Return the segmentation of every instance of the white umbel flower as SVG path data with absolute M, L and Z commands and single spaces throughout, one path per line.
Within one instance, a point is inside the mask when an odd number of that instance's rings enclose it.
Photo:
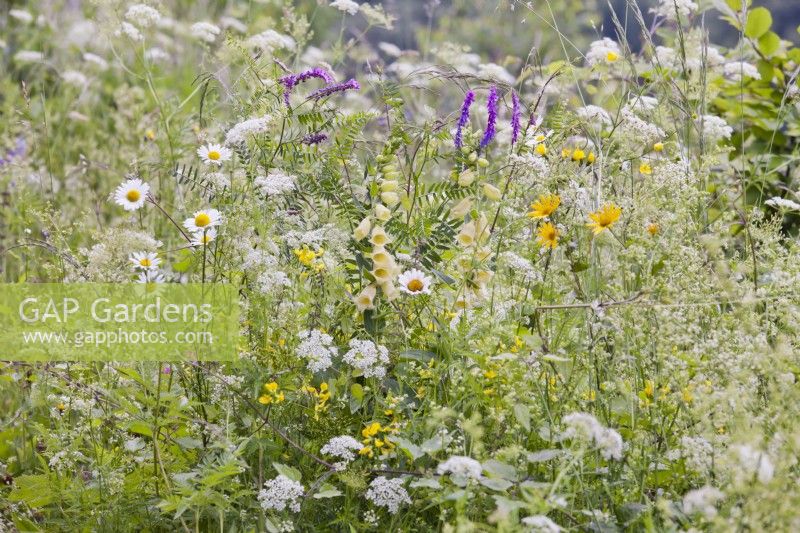
M 307 367 L 312 373 L 322 372 L 328 369 L 332 364 L 332 358 L 338 355 L 338 349 L 334 346 L 332 337 L 318 330 L 306 330 L 299 333 L 299 337 L 301 341 L 296 350 L 296 355 L 300 358 L 308 361 Z
M 417 269 L 412 269 L 402 273 L 398 278 L 398 283 L 402 292 L 412 295 L 427 294 L 431 294 L 432 279 L 423 272 Z
M 218 210 L 214 209 L 196 211 L 191 218 L 185 219 L 183 225 L 189 232 L 194 233 L 201 232 L 219 225 L 222 223 L 222 216 Z
M 604 458 L 608 460 L 621 460 L 624 449 L 624 444 L 621 436 L 616 430 L 604 427 L 595 417 L 589 414 L 577 412 L 565 416 L 562 421 L 567 427 L 560 437 L 563 440 L 577 439 L 592 444 L 598 448 Z
M 223 162 L 230 160 L 232 155 L 232 151 L 220 144 L 208 144 L 197 149 L 197 155 L 207 164 L 221 166 Z
M 243 142 L 253 136 L 266 132 L 271 121 L 271 117 L 267 115 L 262 117 L 245 120 L 234 125 L 226 134 L 225 141 L 225 145 L 234 145 Z
M 190 29 L 192 36 L 202 41 L 209 43 L 213 43 L 221 32 L 221 29 L 216 25 L 206 22 L 199 22 L 192 25 Z
M 653 13 L 674 21 L 680 16 L 683 19 L 687 18 L 698 10 L 698 5 L 691 0 L 660 0 L 659 5 L 656 7 L 649 10 Z
M 764 203 L 773 207 L 778 208 L 790 210 L 795 210 L 800 211 L 800 204 L 789 199 L 778 197 L 773 197 L 768 200 Z
M 347 435 L 332 437 L 320 450 L 321 454 L 330 455 L 338 458 L 342 460 L 334 465 L 337 470 L 344 470 L 348 464 L 356 458 L 356 454 L 363 446 L 359 441 L 352 437 Z
M 161 261 L 154 252 L 134 252 L 128 259 L 134 264 L 135 268 L 145 270 L 153 270 L 157 268 Z
M 351 0 L 334 0 L 330 2 L 330 6 L 337 9 L 350 15 L 354 15 L 358 12 L 360 7 L 358 3 Z
M 729 126 L 725 120 L 715 115 L 704 115 L 697 120 L 697 125 L 701 128 L 702 134 L 706 141 L 711 143 L 715 143 L 723 139 L 729 139 L 733 132 L 733 128 Z
M 265 176 L 258 176 L 254 181 L 254 185 L 260 188 L 261 192 L 268 196 L 272 196 L 284 193 L 289 192 L 295 189 L 295 178 L 291 175 L 279 170 L 274 170 Z
M 403 480 L 399 478 L 388 479 L 383 476 L 379 476 L 372 481 L 365 495 L 367 499 L 377 506 L 386 508 L 390 514 L 396 514 L 402 504 L 412 504 L 408 493 L 403 486 Z
M 464 456 L 452 456 L 444 462 L 439 464 L 436 471 L 440 475 L 450 474 L 452 477 L 459 478 L 463 480 L 470 479 L 479 479 L 482 475 L 482 467 L 481 463 L 474 459 Z
M 733 81 L 740 81 L 745 78 L 751 78 L 756 80 L 760 80 L 761 76 L 756 66 L 750 63 L 742 61 L 733 61 L 735 62 L 726 63 L 723 67 L 723 73 L 725 77 Z
M 129 7 L 125 14 L 125 18 L 132 23 L 140 28 L 146 28 L 159 22 L 161 18 L 160 14 L 156 9 L 144 4 L 136 4 Z
M 150 190 L 150 185 L 137 178 L 131 178 L 118 186 L 114 193 L 114 199 L 117 204 L 121 206 L 127 211 L 134 211 L 140 209 L 144 204 L 147 196 Z
M 265 488 L 260 491 L 257 498 L 264 510 L 271 510 L 282 511 L 286 509 L 296 513 L 300 511 L 300 499 L 303 495 L 305 490 L 304 486 L 300 483 L 292 480 L 286 476 L 282 474 L 273 479 L 265 481 Z
M 709 486 L 705 486 L 698 489 L 692 490 L 685 494 L 683 498 L 683 510 L 685 514 L 690 516 L 696 513 L 702 514 L 706 519 L 711 520 L 717 515 L 716 503 L 720 500 L 724 498 L 724 494 L 716 488 Z
M 378 345 L 368 340 L 352 339 L 349 344 L 351 349 L 343 355 L 343 361 L 361 371 L 364 377 L 370 377 L 383 378 L 386 374 L 386 370 L 385 366 L 389 363 L 388 349 L 384 346 Z

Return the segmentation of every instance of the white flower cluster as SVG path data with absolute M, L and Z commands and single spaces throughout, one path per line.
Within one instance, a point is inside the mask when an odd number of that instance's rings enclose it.
M 265 176 L 258 176 L 254 181 L 254 185 L 260 188 L 261 192 L 268 196 L 272 196 L 295 190 L 295 177 L 280 170 L 273 170 Z
M 352 0 L 334 0 L 330 2 L 330 6 L 337 9 L 350 15 L 354 15 L 358 12 L 360 5 Z
M 760 482 L 765 484 L 770 482 L 774 475 L 774 466 L 770 458 L 767 454 L 748 445 L 737 445 L 732 447 L 734 454 L 738 459 L 739 464 L 739 468 L 736 472 L 740 483 L 749 483 L 756 479 Z
M 461 485 L 465 483 L 468 479 L 481 479 L 483 469 L 481 463 L 474 459 L 464 456 L 452 456 L 444 462 L 439 464 L 437 468 L 437 474 L 442 475 L 449 474 L 455 483 Z
M 351 349 L 342 357 L 344 361 L 357 369 L 361 370 L 364 377 L 375 377 L 380 379 L 384 377 L 386 373 L 386 366 L 389 362 L 388 350 L 385 346 L 378 345 L 368 340 L 352 339 L 349 344 Z
M 190 29 L 192 36 L 202 41 L 209 43 L 213 43 L 221 32 L 221 29 L 216 25 L 206 22 L 198 22 L 193 24 Z
M 266 52 L 271 52 L 277 49 L 282 49 L 293 50 L 296 45 L 295 41 L 292 37 L 282 34 L 270 29 L 250 37 L 246 41 L 247 45 L 253 48 L 258 48 Z
M 639 144 L 648 146 L 665 138 L 665 132 L 659 127 L 640 118 L 627 109 L 623 109 L 621 116 L 622 120 L 619 126 L 619 133 L 622 138 L 629 142 L 635 142 Z
M 691 36 L 685 46 L 686 54 L 685 60 L 678 51 L 673 48 L 662 46 L 657 46 L 655 53 L 656 63 L 663 68 L 679 71 L 685 66 L 686 70 L 691 73 L 697 73 L 701 71 L 703 67 L 713 68 L 724 64 L 726 61 L 724 57 L 717 48 L 707 45 L 695 36 Z
M 667 456 L 670 460 L 676 460 L 681 458 L 685 461 L 686 468 L 692 471 L 704 474 L 708 472 L 712 466 L 713 447 L 705 438 L 699 437 L 683 436 L 680 440 L 680 448 L 669 452 Z
M 308 361 L 307 366 L 308 370 L 314 373 L 325 371 L 332 365 L 332 358 L 338 354 L 338 350 L 333 344 L 333 337 L 318 330 L 304 330 L 297 335 L 302 340 L 296 350 L 297 356 Z
M 267 115 L 266 116 L 245 120 L 234 125 L 226 134 L 225 141 L 225 145 L 235 145 L 245 141 L 250 137 L 267 131 L 271 120 L 271 116 Z
M 605 459 L 621 460 L 624 448 L 622 437 L 616 430 L 604 427 L 595 417 L 589 414 L 577 412 L 565 416 L 562 421 L 568 427 L 561 436 L 561 440 L 572 439 L 578 439 L 592 443 L 598 448 Z
M 768 200 L 764 203 L 773 207 L 791 210 L 795 210 L 800 211 L 800 204 L 789 199 L 778 197 L 773 197 Z
M 586 105 L 588 106 L 581 107 L 576 110 L 576 114 L 584 121 L 601 129 L 606 126 L 610 126 L 612 124 L 612 120 L 608 112 L 601 107 L 594 105 Z
M 125 18 L 132 23 L 141 28 L 146 28 L 158 23 L 161 18 L 160 14 L 156 9 L 144 4 L 135 4 L 128 8 L 125 14 Z
M 342 460 L 334 465 L 337 470 L 344 470 L 349 463 L 355 459 L 355 453 L 363 447 L 361 443 L 351 436 L 345 435 L 341 435 L 330 439 L 320 450 L 322 454 L 332 455 Z
M 714 115 L 704 115 L 697 120 L 698 125 L 701 129 L 702 135 L 707 142 L 715 143 L 723 139 L 729 139 L 733 133 L 733 129 L 727 123 L 724 119 Z
M 545 515 L 533 515 L 522 519 L 523 524 L 528 527 L 528 531 L 535 533 L 560 533 L 561 529 L 558 525 Z
M 734 81 L 739 81 L 745 78 L 751 78 L 756 80 L 760 80 L 761 76 L 757 68 L 753 64 L 742 61 L 736 61 L 734 62 L 726 63 L 723 68 L 723 72 L 725 77 Z
M 715 506 L 718 501 L 724 498 L 724 494 L 716 488 L 709 486 L 705 486 L 699 489 L 692 490 L 685 494 L 683 498 L 683 510 L 685 514 L 690 515 L 697 513 L 702 514 L 706 519 L 711 520 L 716 516 L 717 510 Z
M 533 264 L 526 259 L 510 251 L 501 253 L 500 258 L 511 271 L 516 275 L 520 275 L 527 282 L 534 282 L 541 281 L 542 277 L 541 272 L 534 268 Z
M 295 513 L 300 511 L 300 503 L 299 499 L 303 496 L 305 489 L 301 483 L 295 481 L 282 474 L 271 480 L 265 481 L 265 488 L 259 491 L 257 498 L 264 510 L 268 510 L 273 509 L 277 511 L 281 511 L 288 509 Z
M 550 167 L 545 157 L 541 157 L 533 154 L 511 154 L 511 163 L 518 166 L 523 176 L 522 180 L 525 185 L 532 185 L 537 182 L 548 176 L 550 172 Z
M 411 504 L 412 502 L 407 491 L 403 486 L 403 482 L 402 478 L 397 478 L 389 479 L 383 476 L 379 476 L 372 481 L 365 495 L 368 500 L 378 507 L 385 507 L 390 514 L 396 514 L 402 504 Z
M 651 9 L 651 12 L 655 14 L 666 18 L 673 21 L 677 20 L 676 13 L 683 19 L 687 18 L 698 10 L 698 6 L 693 0 L 660 0 L 659 5 Z
M 130 39 L 135 42 L 140 42 L 143 40 L 143 36 L 139 30 L 134 26 L 127 22 L 123 21 L 121 24 L 119 30 L 115 33 L 118 35 L 125 35 Z
M 591 66 L 601 63 L 612 63 L 618 60 L 621 56 L 621 52 L 618 43 L 607 37 L 600 40 L 592 42 L 586 56 L 587 63 Z

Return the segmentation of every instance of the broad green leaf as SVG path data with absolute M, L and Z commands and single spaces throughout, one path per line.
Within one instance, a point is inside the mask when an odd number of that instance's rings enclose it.
M 763 7 L 758 7 L 749 11 L 748 14 L 744 32 L 747 37 L 754 39 L 758 39 L 768 31 L 772 24 L 772 16 L 769 10 Z
M 780 46 L 780 37 L 775 33 L 770 31 L 761 36 L 758 41 L 758 47 L 764 55 L 771 56 L 777 52 Z
M 302 480 L 302 476 L 301 472 L 293 467 L 277 462 L 271 463 L 278 473 L 285 476 L 294 481 L 300 482 Z
M 23 475 L 14 479 L 14 489 L 9 493 L 8 498 L 10 501 L 23 502 L 30 507 L 35 508 L 46 506 L 54 500 L 54 495 L 50 490 L 52 485 L 50 481 L 49 476 L 43 474 L 39 475 Z
M 514 413 L 517 420 L 527 431 L 530 431 L 530 411 L 529 406 L 522 404 L 517 403 L 514 407 Z

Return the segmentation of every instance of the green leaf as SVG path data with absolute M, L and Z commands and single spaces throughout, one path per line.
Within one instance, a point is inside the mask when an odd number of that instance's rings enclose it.
M 514 407 L 514 414 L 517 420 L 526 430 L 526 431 L 530 431 L 530 410 L 528 406 L 523 404 L 518 403 Z
M 153 434 L 152 431 L 152 427 L 146 423 L 142 421 L 135 420 L 128 424 L 128 431 L 152 438 Z
M 323 499 L 336 497 L 342 495 L 342 492 L 332 485 L 330 484 L 324 484 L 320 489 L 320 490 L 313 495 L 313 499 Z
M 768 56 L 772 56 L 776 52 L 777 52 L 780 46 L 780 37 L 775 33 L 770 31 L 761 36 L 758 41 L 758 47 L 764 55 Z
M 742 0 L 726 0 L 726 2 L 730 8 L 738 12 L 742 10 L 743 8 L 743 4 Z M 746 6 L 750 6 L 752 2 L 752 0 L 746 0 Z
M 414 360 L 422 362 L 427 362 L 436 356 L 433 352 L 422 350 L 407 350 L 400 353 L 398 357 L 402 360 Z
M 763 7 L 758 7 L 749 11 L 744 33 L 748 37 L 754 39 L 758 39 L 768 31 L 772 24 L 772 16 L 769 10 Z
M 353 383 L 350 387 L 350 395 L 354 398 L 360 402 L 364 399 L 364 387 L 357 383 Z
M 294 481 L 300 482 L 302 478 L 301 472 L 293 467 L 277 462 L 271 463 L 278 473 L 283 475 Z
M 9 501 L 23 502 L 30 507 L 35 508 L 46 506 L 54 500 L 54 496 L 50 489 L 52 485 L 48 476 L 43 474 L 41 475 L 23 475 L 14 479 L 14 488 L 8 496 Z
M 413 460 L 415 460 L 424 455 L 425 452 L 418 446 L 414 444 L 410 441 L 406 439 L 400 437 L 396 437 L 391 440 Z

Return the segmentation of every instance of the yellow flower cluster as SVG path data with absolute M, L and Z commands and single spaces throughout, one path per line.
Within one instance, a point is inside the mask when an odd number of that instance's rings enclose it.
M 285 396 L 283 392 L 279 390 L 279 384 L 273 381 L 263 385 L 261 394 L 258 399 L 259 403 L 266 405 L 283 402 L 285 400 Z
M 325 268 L 324 262 L 319 259 L 323 256 L 324 250 L 320 248 L 319 250 L 315 251 L 310 249 L 307 244 L 301 248 L 293 250 L 293 252 L 301 264 L 317 272 L 324 270 Z
M 372 458 L 377 451 L 380 454 L 388 454 L 395 448 L 395 444 L 390 440 L 388 434 L 396 431 L 388 426 L 383 426 L 378 422 L 373 422 L 362 429 L 361 433 L 363 438 L 362 442 L 364 446 L 359 452 L 360 455 Z
M 314 419 L 318 420 L 320 414 L 326 412 L 329 406 L 328 403 L 331 396 L 327 382 L 322 382 L 318 388 L 309 385 L 304 387 L 304 390 L 315 399 L 314 412 Z

